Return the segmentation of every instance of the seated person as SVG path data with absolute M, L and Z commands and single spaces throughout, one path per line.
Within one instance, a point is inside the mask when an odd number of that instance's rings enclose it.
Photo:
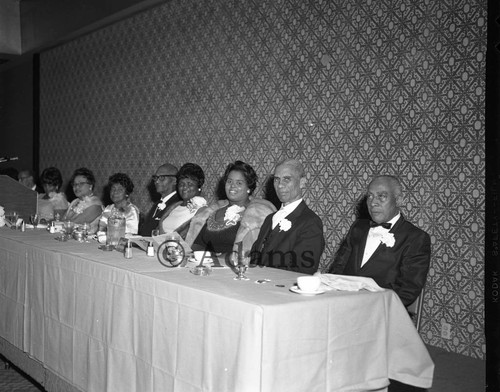
M 25 170 L 21 170 L 18 174 L 18 181 L 25 186 L 30 189 L 37 192 L 38 193 L 43 193 L 43 189 L 37 185 L 34 173 L 32 170 L 28 169 L 23 169 Z
M 176 180 L 177 168 L 169 163 L 165 163 L 158 168 L 152 177 L 152 181 L 155 187 L 156 192 L 160 195 L 160 200 L 152 206 L 150 210 L 145 217 L 139 228 L 139 235 L 148 237 L 151 236 L 153 230 L 159 230 L 159 223 L 167 208 L 181 200 L 176 190 Z
M 322 221 L 306 204 L 302 198 L 302 192 L 306 182 L 304 170 L 302 163 L 294 159 L 287 159 L 276 166 L 274 173 L 274 187 L 277 195 L 282 204 L 281 209 L 274 214 L 266 218 L 251 251 L 251 265 L 258 265 L 294 271 L 305 274 L 313 274 L 317 271 L 322 253 L 325 245 Z
M 332 264 L 329 272 L 336 274 L 370 277 L 381 287 L 394 290 L 405 306 L 412 304 L 420 294 L 425 284 L 430 262 L 431 245 L 429 235 L 406 220 L 400 212 L 400 208 L 403 198 L 401 185 L 398 179 L 392 176 L 378 176 L 372 180 L 368 187 L 366 202 L 371 219 L 358 219 L 353 223 Z
M 252 245 L 257 237 L 260 228 L 266 216 L 270 214 L 276 210 L 273 204 L 266 200 L 251 197 L 257 185 L 257 175 L 251 166 L 241 161 L 237 161 L 228 165 L 223 178 L 227 200 L 221 200 L 206 207 L 200 208 L 192 220 L 185 242 L 194 250 L 205 250 L 215 253 L 226 254 L 218 258 L 222 265 L 228 254 L 233 264 L 237 255 L 247 258 Z
M 44 193 L 39 194 L 38 201 L 38 212 L 41 220 L 50 221 L 58 217 L 58 219 L 64 215 L 67 209 L 69 204 L 64 193 L 59 191 L 63 182 L 61 173 L 56 167 L 50 167 L 43 170 L 40 178 L 44 191 Z
M 205 177 L 204 173 L 200 166 L 192 163 L 187 163 L 179 169 L 176 177 L 177 181 L 177 192 L 182 200 L 174 203 L 167 207 L 160 221 L 159 225 L 161 234 L 176 232 L 183 238 L 185 238 L 192 218 L 200 207 L 207 205 L 206 200 L 200 196 Z
M 138 230 L 140 210 L 129 201 L 129 195 L 133 192 L 134 184 L 127 174 L 121 173 L 116 173 L 109 177 L 108 182 L 111 200 L 113 204 L 108 205 L 104 210 L 100 217 L 98 226 L 100 231 L 106 231 L 109 217 L 117 214 L 123 216 L 125 219 L 125 234 L 137 234 Z
M 92 194 L 95 184 L 95 178 L 93 172 L 86 168 L 78 168 L 73 174 L 70 181 L 72 185 L 74 193 L 77 198 L 71 202 L 62 220 L 68 220 L 78 224 L 82 224 L 86 223 L 90 225 L 89 233 L 93 233 L 97 232 L 98 222 L 102 212 L 102 203 L 98 197 Z

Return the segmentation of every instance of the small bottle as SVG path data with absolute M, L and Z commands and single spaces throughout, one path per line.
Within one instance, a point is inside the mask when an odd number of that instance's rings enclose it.
M 127 260 L 128 259 L 132 258 L 132 249 L 130 240 L 126 242 L 128 243 L 127 244 L 124 250 L 124 256 Z
M 86 242 L 87 240 L 88 235 L 89 225 L 85 222 L 82 227 L 82 241 Z
M 149 242 L 147 249 L 147 256 L 154 257 L 155 254 L 153 244 L 152 242 Z
M 21 231 L 24 232 L 25 232 L 25 223 L 23 219 L 20 226 Z

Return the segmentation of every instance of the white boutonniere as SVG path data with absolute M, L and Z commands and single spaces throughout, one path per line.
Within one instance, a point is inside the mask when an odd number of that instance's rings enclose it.
M 226 226 L 236 225 L 237 223 L 241 218 L 242 217 L 240 213 L 245 210 L 245 207 L 236 205 L 231 205 L 233 206 L 228 207 L 225 213 L 224 219 L 226 223 L 225 222 Z
M 189 209 L 190 213 L 195 213 L 198 209 L 202 207 L 207 206 L 207 202 L 204 197 L 199 196 L 195 196 L 189 200 L 187 204 L 187 208 Z
M 387 232 L 388 233 L 384 233 L 380 239 L 381 243 L 382 243 L 388 247 L 393 247 L 395 243 L 395 238 L 393 233 Z
M 285 232 L 289 230 L 292 226 L 292 224 L 288 219 L 284 218 L 279 222 L 280 231 L 285 231 Z
M 165 201 L 162 200 L 159 204 L 158 203 L 157 209 L 160 211 L 164 210 L 166 208 L 166 204 Z

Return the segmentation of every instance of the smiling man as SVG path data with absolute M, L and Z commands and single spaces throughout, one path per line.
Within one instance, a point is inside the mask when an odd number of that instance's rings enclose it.
M 305 186 L 306 180 L 303 167 L 299 161 L 292 159 L 288 159 L 279 164 L 276 168 L 274 174 L 274 186 L 276 193 L 282 204 L 281 209 L 275 213 L 267 216 L 260 230 L 259 235 L 252 248 L 251 255 L 251 264 L 290 270 L 311 275 L 317 271 L 321 255 L 325 245 L 323 234 L 322 220 L 308 207 L 302 199 L 302 192 Z
M 431 248 L 429 235 L 406 220 L 400 212 L 400 208 L 403 198 L 401 185 L 398 179 L 392 176 L 378 176 L 372 180 L 368 187 L 366 198 L 367 206 L 371 219 L 358 219 L 352 226 L 340 248 L 330 269 L 331 273 L 347 275 L 370 277 L 374 279 L 379 286 L 394 290 L 401 299 L 404 305 L 408 306 L 416 300 L 425 284 L 429 267 Z
M 152 177 L 152 180 L 155 186 L 156 191 L 160 194 L 161 199 L 154 205 L 152 207 L 139 228 L 139 234 L 142 236 L 151 236 L 152 230 L 158 229 L 160 221 L 169 206 L 181 200 L 176 189 L 176 181 L 177 167 L 167 163 L 159 167 L 156 172 Z

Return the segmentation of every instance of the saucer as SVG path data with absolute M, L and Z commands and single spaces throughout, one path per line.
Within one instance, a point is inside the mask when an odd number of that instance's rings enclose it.
M 289 290 L 295 293 L 306 296 L 313 296 L 325 293 L 326 291 L 325 289 L 321 289 L 321 288 L 315 291 L 304 291 L 300 289 L 296 286 L 292 286 Z

